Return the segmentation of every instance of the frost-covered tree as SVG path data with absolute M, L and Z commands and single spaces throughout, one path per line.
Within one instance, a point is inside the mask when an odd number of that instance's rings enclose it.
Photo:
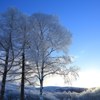
M 28 73 L 27 72 L 26 67 L 27 67 L 26 63 L 28 59 L 27 60 L 27 55 L 29 52 L 28 53 L 29 45 L 29 40 L 30 42 L 29 35 L 31 33 L 29 33 L 31 29 L 30 25 L 28 20 L 29 20 L 28 16 L 22 13 L 19 15 L 19 19 L 17 27 L 17 36 L 18 34 L 17 38 L 18 36 L 17 40 L 18 48 L 21 52 L 19 53 L 21 54 L 20 57 L 21 71 L 20 70 L 21 74 L 21 91 L 20 100 L 24 100 L 24 91 L 25 83 L 26 75 L 24 75 Z
M 17 51 L 15 54 L 16 48 L 15 44 L 16 38 L 16 34 L 15 36 L 16 32 L 16 26 L 18 21 L 18 17 L 19 13 L 16 9 L 12 8 L 13 9 L 9 9 L 4 13 L 0 14 L 0 67 L 2 75 L 1 89 L 0 94 L 1 92 L 0 99 L 0 100 L 4 100 L 5 86 L 8 72 L 10 71 L 13 65 L 15 59 L 17 55 Z
M 7 78 L 7 74 L 11 74 L 11 76 L 14 72 L 14 74 L 16 77 L 17 73 L 15 73 L 16 70 L 12 73 L 8 73 L 9 71 L 13 71 L 14 67 L 16 64 L 16 62 L 19 62 L 20 66 L 19 75 L 21 75 L 21 89 L 20 100 L 25 100 L 24 95 L 25 79 L 28 80 L 28 76 L 32 77 L 36 77 L 39 81 L 40 85 L 40 98 L 42 98 L 43 90 L 43 86 L 44 78 L 49 75 L 54 74 L 65 76 L 63 77 L 68 80 L 66 82 L 70 81 L 69 75 L 74 77 L 77 76 L 77 68 L 73 67 L 68 67 L 67 65 L 71 63 L 71 59 L 67 54 L 68 48 L 71 42 L 71 33 L 65 28 L 60 24 L 58 19 L 56 16 L 39 13 L 33 15 L 29 17 L 20 12 L 14 8 L 10 8 L 6 13 L 0 14 L 0 67 L 1 71 L 0 72 L 2 75 L 1 91 L 0 100 L 3 100 L 5 91 L 5 86 Z M 27 62 L 32 66 L 27 66 L 26 62 Z
M 28 33 L 30 29 L 29 30 L 28 17 L 19 11 L 15 8 L 8 8 L 10 9 L 5 12 L 6 13 L 1 14 L 0 19 L 0 60 L 1 66 L 0 68 L 2 69 L 1 73 L 3 74 L 2 77 L 1 94 L 1 98 L 0 100 L 3 100 L 4 96 L 6 80 L 7 80 L 7 75 L 11 76 L 13 77 L 9 78 L 9 82 L 11 80 L 17 80 L 15 79 L 11 79 L 13 78 L 17 76 L 18 76 L 20 80 L 21 79 L 21 94 L 20 99 L 23 100 L 24 100 L 24 86 L 25 82 L 24 84 L 25 76 L 25 64 L 26 66 L 25 62 L 26 62 L 25 56 L 26 52 L 26 48 L 28 48 Z M 16 64 L 16 68 L 14 67 Z M 20 77 L 21 75 L 21 78 Z
M 68 73 L 69 74 L 71 73 L 72 76 L 76 76 L 77 74 L 77 69 L 73 67 L 69 67 L 69 69 L 66 65 L 70 63 L 71 61 L 70 57 L 67 54 L 68 48 L 71 42 L 71 33 L 65 28 L 60 24 L 58 18 L 56 16 L 39 13 L 35 13 L 37 14 L 33 14 L 30 18 L 31 25 L 33 28 L 31 32 L 31 40 L 30 45 L 31 43 L 30 49 L 31 47 L 30 52 L 33 64 L 35 76 L 38 78 L 40 85 L 40 99 L 42 96 L 43 90 L 43 86 L 44 78 L 48 75 L 53 74 L 57 74 L 65 76 L 63 77 L 68 77 Z

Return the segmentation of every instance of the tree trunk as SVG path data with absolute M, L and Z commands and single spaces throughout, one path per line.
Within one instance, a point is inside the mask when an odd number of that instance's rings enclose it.
M 0 100 L 4 100 L 5 88 L 6 83 L 7 71 L 8 64 L 9 52 L 7 52 L 6 55 L 5 63 L 3 76 L 1 86 L 1 90 L 0 95 L 1 93 L 0 97 Z
M 43 100 L 43 79 L 40 79 L 40 100 Z
M 22 56 L 22 72 L 21 85 L 21 91 L 20 100 L 24 100 L 24 86 L 25 82 L 24 84 L 25 72 L 25 53 L 23 51 Z

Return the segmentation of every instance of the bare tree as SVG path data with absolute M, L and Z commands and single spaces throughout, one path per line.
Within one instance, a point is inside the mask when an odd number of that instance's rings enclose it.
M 69 31 L 61 25 L 60 24 L 57 17 L 52 15 L 48 15 L 40 13 L 35 13 L 37 14 L 33 14 L 30 18 L 31 24 L 33 28 L 31 32 L 31 47 L 30 51 L 31 57 L 33 61 L 33 65 L 35 69 L 34 70 L 35 75 L 38 79 L 40 84 L 40 98 L 42 98 L 43 90 L 43 84 L 44 78 L 48 75 L 53 74 L 57 74 L 67 76 L 70 72 L 74 74 L 72 75 L 76 75 L 77 73 L 77 69 L 73 67 L 68 69 L 66 65 L 71 61 L 67 55 L 68 48 L 71 42 L 71 35 Z
M 21 57 L 21 66 L 22 70 L 21 74 L 22 72 L 21 77 L 21 91 L 20 100 L 24 100 L 24 93 L 25 81 L 26 77 L 25 79 L 26 70 L 26 66 L 27 67 L 26 63 L 28 59 L 27 60 L 27 55 L 29 47 L 29 39 L 30 41 L 29 36 L 30 33 L 29 33 L 31 29 L 30 25 L 28 20 L 29 20 L 28 16 L 27 16 L 23 14 L 20 16 L 20 22 L 17 23 L 19 23 L 18 28 L 19 26 L 18 30 L 19 40 L 20 49 L 22 50 L 21 55 L 22 59 Z
M 15 52 L 16 49 L 15 44 L 15 39 L 16 27 L 17 23 L 16 23 L 18 18 L 18 14 L 19 14 L 17 10 L 13 8 L 14 9 L 9 9 L 9 10 L 2 14 L 0 14 L 0 61 L 1 61 L 0 65 L 2 68 L 2 73 L 1 71 L 2 75 L 1 90 L 0 100 L 4 100 L 5 87 L 7 76 L 8 70 L 9 72 L 11 68 L 12 68 L 15 57 L 15 55 L 17 56 Z

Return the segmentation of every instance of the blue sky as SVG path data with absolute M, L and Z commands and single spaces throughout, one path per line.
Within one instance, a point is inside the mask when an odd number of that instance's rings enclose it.
M 30 15 L 31 14 L 37 12 L 42 12 L 44 13 L 57 15 L 59 17 L 61 24 L 62 24 L 72 32 L 73 36 L 73 42 L 69 50 L 70 55 L 72 55 L 76 57 L 75 64 L 78 65 L 83 72 L 88 70 L 88 71 L 92 69 L 95 70 L 100 70 L 100 54 L 99 56 L 100 50 L 100 0 L 0 0 L 0 12 L 4 12 L 9 7 L 15 7 L 24 12 Z M 97 77 L 96 75 L 95 77 Z

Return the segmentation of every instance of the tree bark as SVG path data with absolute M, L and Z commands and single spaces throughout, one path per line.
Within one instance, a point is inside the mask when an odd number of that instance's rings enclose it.
M 24 100 L 24 87 L 25 81 L 24 83 L 25 73 L 25 53 L 23 51 L 22 56 L 22 72 L 21 85 L 21 91 L 20 100 Z
M 40 100 L 43 100 L 43 79 L 40 79 Z
M 1 90 L 0 95 L 1 93 L 0 97 L 0 100 L 4 100 L 5 88 L 6 82 L 7 72 L 8 62 L 9 54 L 9 50 L 6 54 L 5 64 L 3 76 L 1 86 Z

